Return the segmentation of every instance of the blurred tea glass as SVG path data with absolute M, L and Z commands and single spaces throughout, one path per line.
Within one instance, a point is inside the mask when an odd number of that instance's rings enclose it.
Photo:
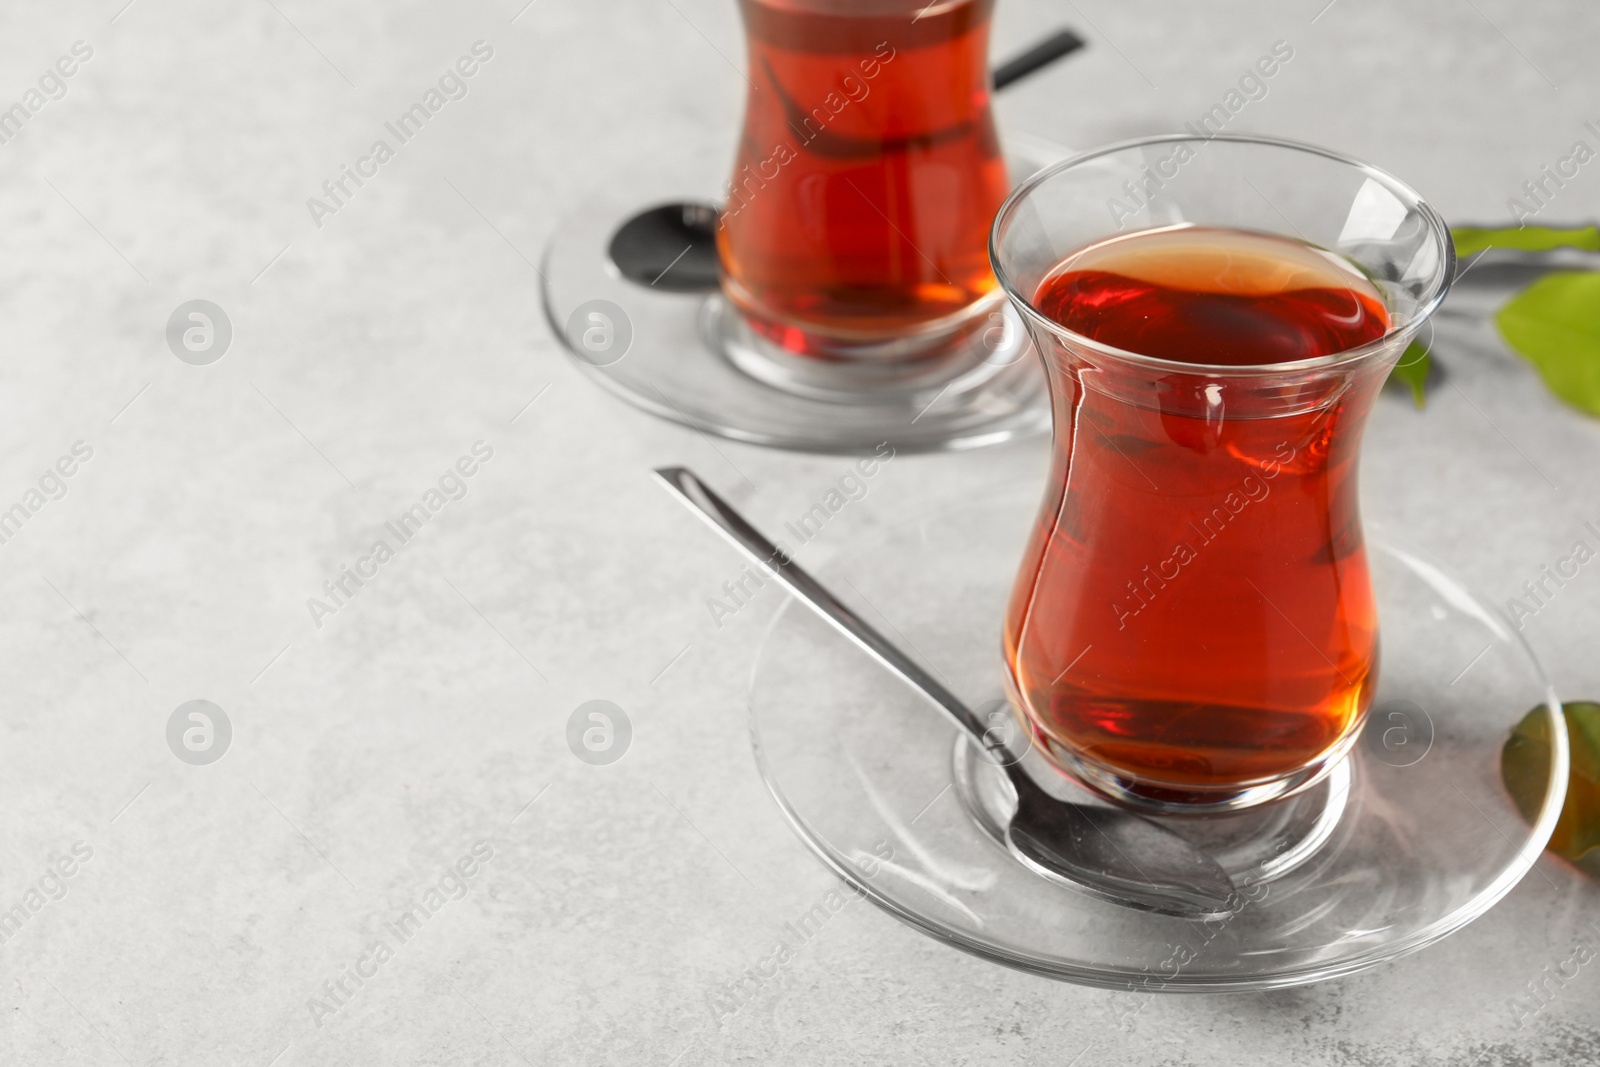
M 973 343 L 1003 301 L 986 255 L 989 227 L 1010 186 L 990 109 L 987 37 L 994 0 L 739 0 L 748 46 L 750 84 L 740 142 L 718 235 L 724 294 L 748 327 L 749 345 L 733 354 L 747 370 L 780 385 L 897 383 L 982 360 L 983 348 Z
M 1043 506 L 1014 589 L 1004 639 L 1012 699 L 1044 754 L 1068 773 L 1110 796 L 1161 811 L 1227 810 L 1273 799 L 1317 782 L 1347 752 L 1359 731 L 1377 682 L 1377 621 L 1358 503 L 1357 478 L 1362 430 L 1378 391 L 1410 340 L 1443 298 L 1453 269 L 1454 250 L 1445 222 L 1414 191 L 1380 170 L 1320 149 L 1262 138 L 1176 136 L 1115 145 L 1048 168 L 1021 184 L 995 220 L 994 268 L 1045 360 L 1053 408 L 1054 461 Z

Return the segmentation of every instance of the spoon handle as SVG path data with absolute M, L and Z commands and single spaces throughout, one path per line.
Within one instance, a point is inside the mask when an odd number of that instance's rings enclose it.
M 680 467 L 656 468 L 655 473 L 665 485 L 768 575 L 902 680 L 927 697 L 959 727 L 977 740 L 986 752 L 1005 747 L 998 731 L 994 736 L 969 708 L 934 677 L 799 566 L 690 471 Z
M 1063 29 L 1048 37 L 995 68 L 992 74 L 994 90 L 999 91 L 1085 46 L 1085 41 L 1071 30 Z

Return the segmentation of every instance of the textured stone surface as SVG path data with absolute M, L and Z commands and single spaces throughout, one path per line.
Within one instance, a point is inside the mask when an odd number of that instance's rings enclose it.
M 0 552 L 0 909 L 16 904 L 77 841 L 93 853 L 0 949 L 0 1060 L 21 1064 L 668 1063 L 1568 1064 L 1600 1060 L 1600 966 L 1588 967 L 1521 1028 L 1508 1004 L 1600 911 L 1596 885 L 1549 859 L 1488 916 L 1427 952 L 1355 978 L 1269 995 L 1158 998 L 1126 1029 L 1115 1025 L 1107 994 L 1012 973 L 942 947 L 863 904 L 852 905 L 734 1017 L 716 1021 L 706 996 L 765 956 L 781 927 L 829 888 L 832 879 L 790 834 L 754 774 L 744 723 L 744 686 L 775 592 L 717 630 L 703 605 L 738 562 L 650 482 L 649 466 L 684 462 L 767 522 L 801 511 L 839 474 L 842 462 L 717 443 L 635 412 L 596 390 L 558 353 L 539 312 L 534 262 L 562 213 L 604 181 L 713 180 L 730 155 L 742 88 L 736 12 L 727 0 L 327 5 L 298 0 L 63 0 L 0 12 L 0 104 L 16 100 L 79 39 L 94 55 L 0 152 L 0 508 L 9 507 L 80 439 L 94 455 Z M 1234 126 L 1325 143 L 1393 169 L 1461 222 L 1502 218 L 1507 197 L 1600 119 L 1589 4 L 1381 5 L 1361 0 L 1156 5 L 1003 0 L 995 31 L 1001 52 L 1064 20 L 1093 39 L 1090 51 L 1015 90 L 998 105 L 1008 125 L 1079 146 L 1174 127 L 1206 110 L 1275 39 L 1292 42 L 1296 56 Z M 1510 596 L 1599 514 L 1600 425 L 1556 404 L 1479 318 L 1439 320 L 1451 381 L 1422 416 L 1392 397 L 1373 420 L 1365 478 L 1374 513 L 1411 530 L 1497 597 Z M 1042 476 L 1042 443 L 899 461 L 807 551 L 822 561 L 901 513 L 1005 478 Z M 305 203 L 480 38 L 495 51 L 456 99 L 319 228 Z M 314 627 L 305 603 L 480 440 L 494 449 L 467 487 L 346 606 Z M 1527 626 L 1564 694 L 1600 695 L 1600 578 L 1587 571 Z M 162 333 L 173 308 L 196 297 L 216 301 L 233 323 L 232 348 L 210 367 L 175 360 Z M 195 697 L 216 701 L 232 720 L 231 750 L 210 767 L 180 763 L 165 743 L 172 709 Z M 568 715 L 597 697 L 625 708 L 635 735 L 620 763 L 590 767 L 567 750 Z M 395 950 L 337 1012 L 315 1021 L 306 1003 L 383 937 Z M 385 929 L 462 860 L 468 886 L 402 943 Z M 1592 220 L 1600 184 L 1587 168 L 1545 214 Z

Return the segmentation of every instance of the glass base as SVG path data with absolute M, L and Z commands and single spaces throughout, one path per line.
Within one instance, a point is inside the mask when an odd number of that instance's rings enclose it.
M 1015 310 L 998 295 L 983 304 L 971 329 L 884 343 L 877 352 L 851 360 L 831 360 L 798 355 L 768 340 L 724 297 L 711 297 L 702 307 L 702 335 L 709 347 L 720 353 L 738 370 L 785 393 L 834 403 L 877 408 L 908 405 L 926 410 L 937 400 L 952 406 L 974 390 L 981 390 L 997 376 L 1029 369 L 1019 362 L 1038 360 Z
M 1137 911 L 1046 880 L 1013 859 L 994 839 L 1012 803 L 987 766 L 974 767 L 945 718 L 826 623 L 791 601 L 778 612 L 758 654 L 749 692 L 751 739 L 763 779 L 797 835 L 840 877 L 898 919 L 954 947 L 1040 975 L 1134 993 L 1251 990 L 1298 985 L 1354 973 L 1428 946 L 1478 917 L 1504 896 L 1538 859 L 1562 806 L 1566 786 L 1565 727 L 1547 680 L 1529 649 L 1489 603 L 1424 553 L 1369 527 L 1368 544 L 1381 627 L 1383 669 L 1365 727 L 1348 753 L 1321 780 L 1292 796 L 1237 812 L 1151 816 L 1213 854 L 1238 883 L 1245 906 L 1227 919 L 1197 922 Z M 1009 721 L 999 637 L 1014 571 L 1034 521 L 1040 487 L 1032 483 L 959 499 L 885 531 L 872 545 L 819 570 L 819 579 L 928 666 L 981 714 Z M 1519 815 L 1500 781 L 1499 756 L 1510 730 L 1530 708 L 1543 708 L 1556 770 L 1532 826 Z M 1049 792 L 1086 803 L 1110 803 L 1028 754 L 1030 774 Z
M 1282 878 L 1315 856 L 1340 824 L 1351 792 L 1352 763 L 1342 757 L 1330 763 L 1320 777 L 1291 798 L 1251 811 L 1240 811 L 1186 823 L 1185 837 L 1204 848 L 1241 888 Z M 1003 852 L 1008 853 L 1004 832 L 1015 809 L 1015 798 L 1004 771 L 977 751 L 964 734 L 956 734 L 952 763 L 952 784 L 957 798 L 972 821 Z M 1059 799 L 1081 804 L 1096 804 L 1101 798 L 1064 778 L 1032 747 L 1021 761 L 1022 768 L 1038 786 Z
M 1049 738 L 1041 738 L 1049 750 L 1051 760 L 1067 774 L 1085 783 L 1101 795 L 1146 812 L 1174 814 L 1201 814 L 1236 812 L 1270 802 L 1291 797 L 1321 782 L 1340 765 L 1359 736 L 1359 728 L 1354 730 L 1336 747 L 1311 764 L 1283 777 L 1260 783 L 1242 786 L 1165 788 L 1126 776 Z M 1010 696 L 1014 706 L 1017 698 Z
M 703 199 L 703 192 L 674 197 L 672 189 L 652 188 L 650 173 L 633 172 L 577 209 L 554 234 L 541 262 L 543 304 L 547 321 L 569 356 L 600 385 L 637 407 L 702 432 L 754 444 L 817 452 L 865 455 L 886 442 L 902 452 L 974 448 L 1049 432 L 1050 420 L 1043 372 L 1028 336 L 998 293 L 970 330 L 928 342 L 915 337 L 887 343 L 880 359 L 845 362 L 798 357 L 759 337 L 721 296 L 665 291 L 624 278 L 606 251 L 619 224 L 653 202 Z M 1016 182 L 1070 153 L 1063 148 L 1025 135 L 1005 134 L 1009 166 Z M 604 315 L 612 342 L 598 355 L 579 344 L 594 313 Z
M 1012 340 L 1000 312 L 1007 300 L 998 288 L 952 314 L 894 329 L 819 329 L 813 324 L 773 317 L 736 284 L 725 281 L 722 289 L 725 300 L 744 322 L 742 344 L 784 364 L 830 374 L 847 374 L 866 385 L 891 385 L 899 374 L 928 374 L 931 364 L 954 362 L 972 364 L 984 359 L 986 342 L 993 347 Z M 784 336 L 793 339 L 799 348 L 784 345 Z M 947 369 L 934 375 L 950 377 Z

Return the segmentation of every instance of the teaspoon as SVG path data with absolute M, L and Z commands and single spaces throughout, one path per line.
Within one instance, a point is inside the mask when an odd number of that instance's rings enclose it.
M 799 600 L 932 703 L 979 745 L 979 750 L 1005 773 L 1018 801 L 1005 833 L 1005 845 L 1014 859 L 1041 876 L 1108 901 L 1133 908 L 1192 919 L 1221 918 L 1234 912 L 1239 900 L 1231 879 L 1212 857 L 1177 834 L 1139 815 L 1121 809 L 1072 803 L 1052 797 L 1020 767 L 993 730 L 931 674 L 826 589 L 687 469 L 671 466 L 654 471 L 669 489 Z

